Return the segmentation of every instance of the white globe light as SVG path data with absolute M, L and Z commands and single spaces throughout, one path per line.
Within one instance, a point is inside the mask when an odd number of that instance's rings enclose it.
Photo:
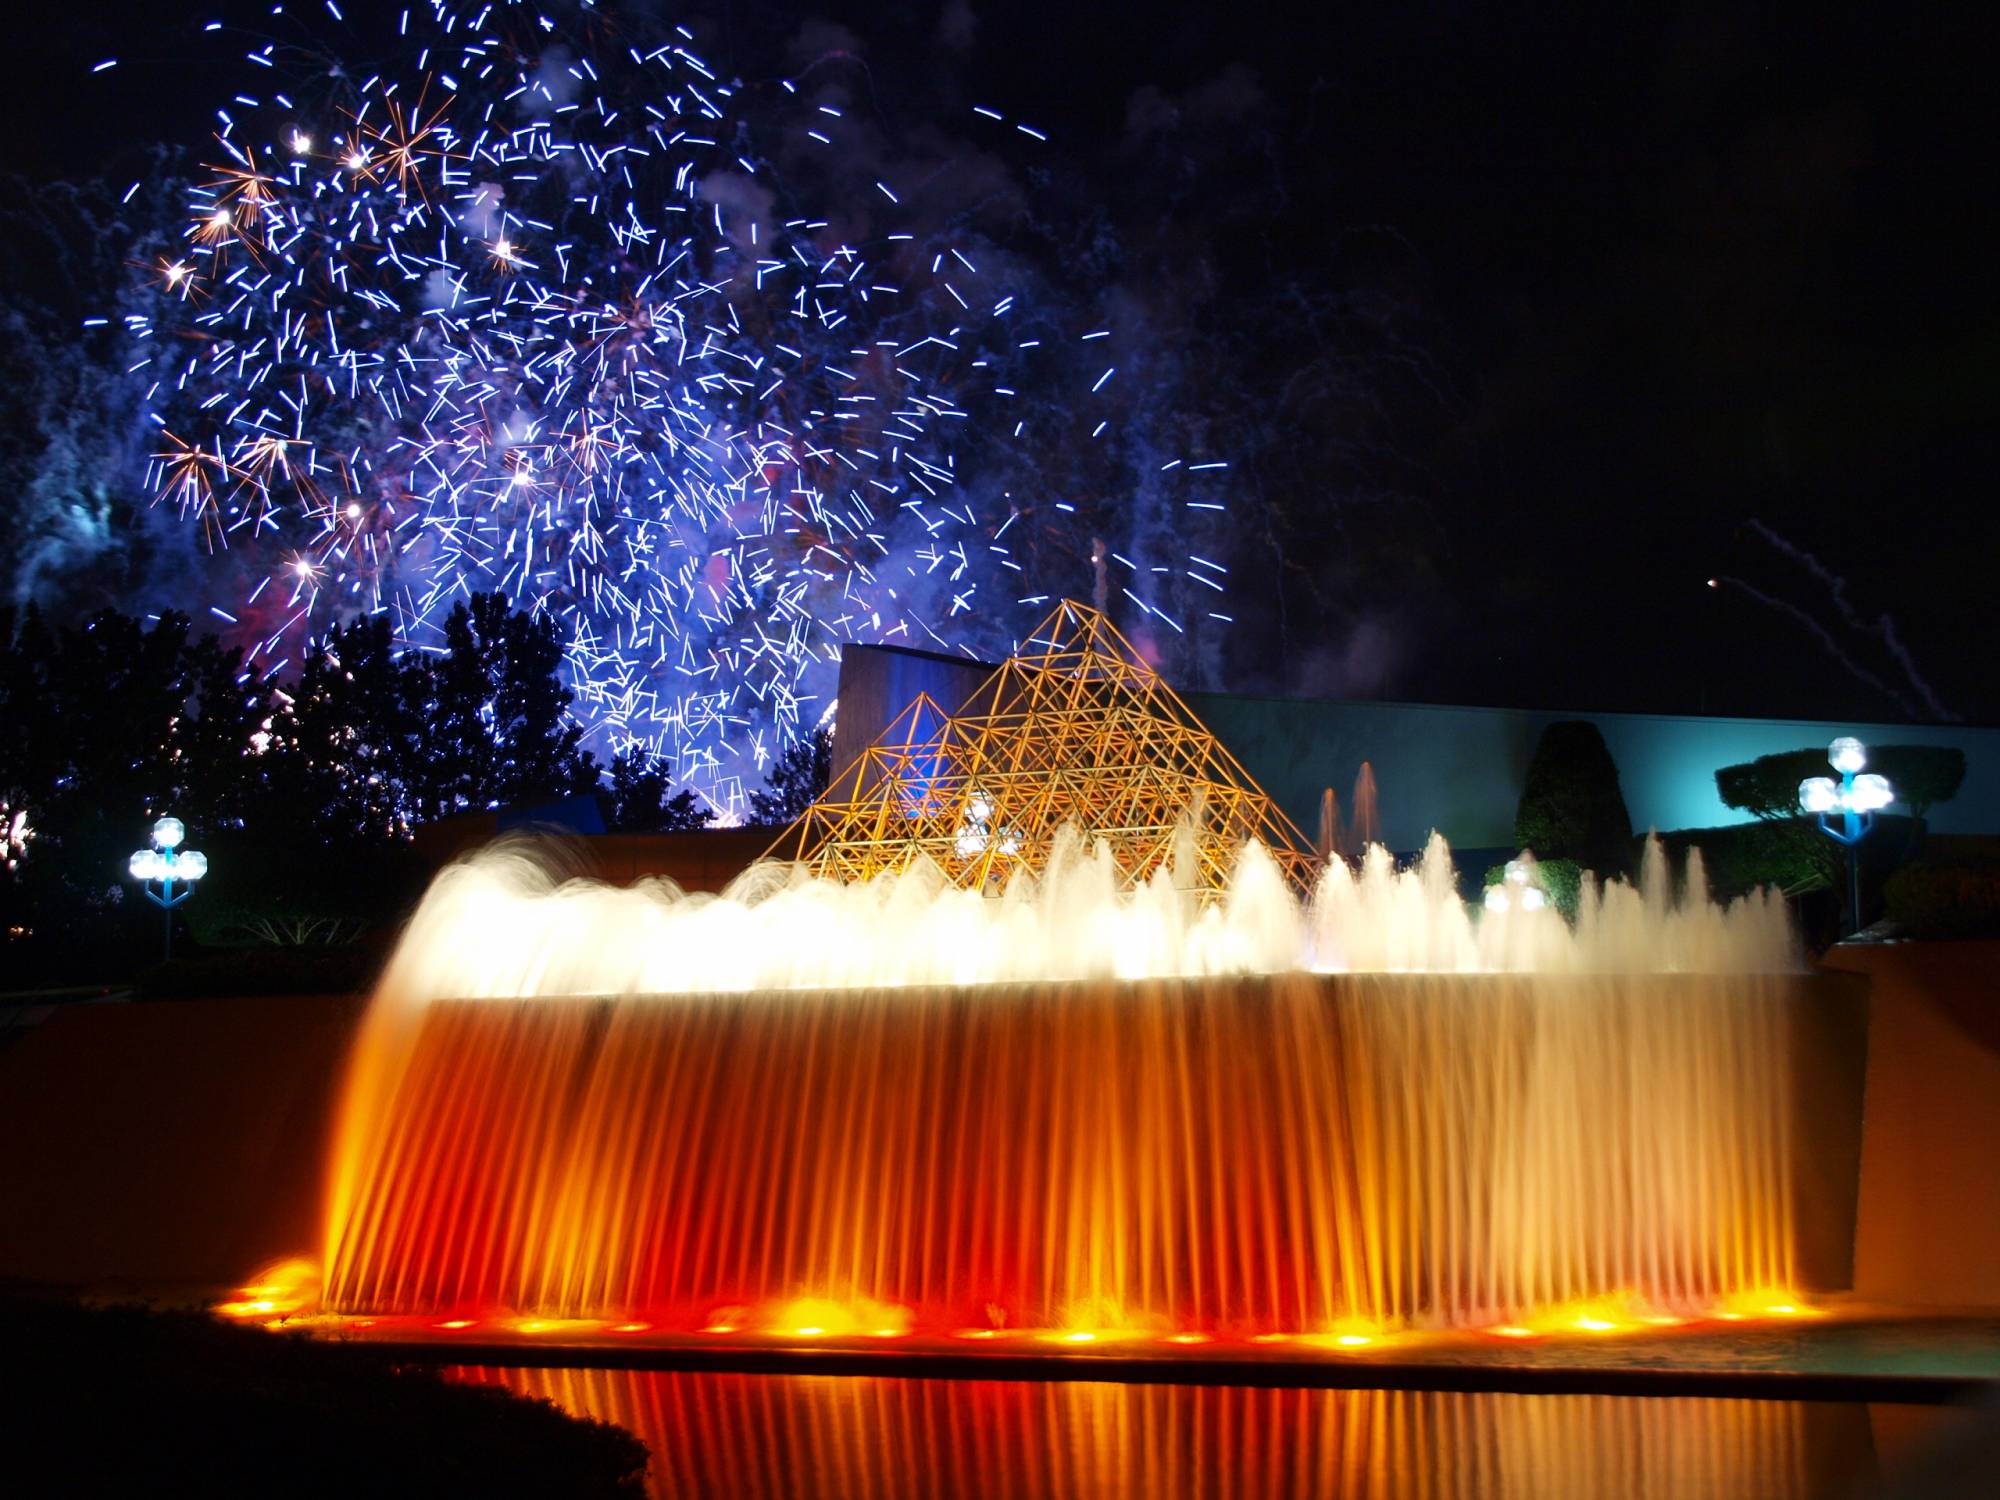
M 1833 768 L 1844 774 L 1851 774 L 1861 771 L 1867 762 L 1866 746 L 1858 738 L 1844 736 L 1834 740 L 1829 748 L 1828 759 Z
M 1530 887 L 1521 892 L 1521 905 L 1524 910 L 1540 910 L 1545 904 L 1546 899 L 1543 891 L 1538 888 Z
M 159 878 L 162 867 L 160 856 L 156 850 L 150 848 L 133 853 L 127 866 L 133 878 L 143 881 Z
M 1801 808 L 1808 813 L 1828 813 L 1840 807 L 1840 787 L 1829 777 L 1814 777 L 1801 781 L 1799 788 L 1799 800 Z
M 159 848 L 171 850 L 179 846 L 185 837 L 185 828 L 180 819 L 170 816 L 166 816 L 157 820 L 152 830 L 153 841 Z
M 1509 909 L 1510 899 L 1504 885 L 1497 884 L 1486 888 L 1484 896 L 1485 909 L 1492 912 L 1504 912 Z
M 179 856 L 175 862 L 174 873 L 178 878 L 191 883 L 204 877 L 208 870 L 208 862 L 204 853 L 197 851 L 187 851 Z
M 1852 787 L 1846 798 L 1846 806 L 1854 812 L 1871 812 L 1888 806 L 1896 798 L 1893 789 L 1886 777 L 1873 773 L 1865 773 L 1855 777 Z

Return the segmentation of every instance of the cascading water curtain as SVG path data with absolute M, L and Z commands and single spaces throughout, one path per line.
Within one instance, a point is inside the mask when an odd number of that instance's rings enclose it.
M 432 1001 L 373 1033 L 351 1081 L 328 1224 L 327 1304 L 347 1311 L 643 1317 L 663 1329 L 782 1327 L 783 1307 L 814 1298 L 860 1322 L 845 1330 L 1138 1329 L 1246 1336 L 1396 1327 L 1487 1326 L 1595 1302 L 1681 1315 L 1794 1283 L 1788 1043 L 1796 979 L 1753 975 L 1291 975 L 629 998 Z

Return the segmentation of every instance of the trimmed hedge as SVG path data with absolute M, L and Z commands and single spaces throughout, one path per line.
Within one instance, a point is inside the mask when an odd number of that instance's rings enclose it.
M 1920 820 L 1932 806 L 1952 800 L 1960 790 L 1968 766 L 1963 749 L 1901 744 L 1869 747 L 1869 768 L 1888 777 L 1898 799 Z
M 386 954 L 378 945 L 351 944 L 327 947 L 266 946 L 257 948 L 211 950 L 177 958 L 157 966 L 140 979 L 137 988 L 142 997 L 157 999 L 221 998 L 230 996 L 361 993 L 371 988 L 385 962 Z
M 225 830 L 203 840 L 211 871 L 179 913 L 191 934 L 205 947 L 320 948 L 341 945 L 372 929 L 396 929 L 420 897 L 431 872 L 411 846 L 399 843 L 320 845 L 286 839 L 278 830 L 261 830 L 256 834 Z
M 1903 867 L 1886 884 L 1887 913 L 1907 937 L 1943 939 L 2000 938 L 2000 864 L 1948 865 L 1919 863 Z
M 1827 886 L 1839 867 L 1840 851 L 1809 820 L 1797 818 L 1672 831 L 1659 836 L 1675 869 L 1683 869 L 1689 847 L 1699 847 L 1711 891 L 1719 899 L 1728 900 L 1769 885 L 1793 895 Z
M 1573 921 L 1576 915 L 1584 867 L 1573 859 L 1536 860 L 1534 882 L 1545 894 L 1550 904 L 1567 919 Z M 1502 884 L 1505 879 L 1506 863 L 1491 866 L 1483 879 L 1486 887 Z
M 1719 796 L 1725 805 L 1768 819 L 1784 820 L 1797 814 L 1799 784 L 1808 778 L 1833 776 L 1824 747 L 1814 746 L 1762 756 L 1748 762 L 1719 768 L 1715 774 Z M 1960 789 L 1967 768 L 1964 752 L 1955 748 L 1899 744 L 1868 747 L 1868 769 L 1888 777 L 1898 800 L 1920 819 L 1935 805 L 1952 799 Z

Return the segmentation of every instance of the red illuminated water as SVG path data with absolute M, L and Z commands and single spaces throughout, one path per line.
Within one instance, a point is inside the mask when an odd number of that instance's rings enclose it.
M 1779 1295 L 1795 1283 L 1789 1036 L 1803 981 L 1782 975 L 1291 975 L 1249 978 L 693 996 L 431 1002 L 370 1042 L 345 1119 L 327 1262 L 327 1305 L 344 1311 L 642 1318 L 661 1328 L 943 1333 L 978 1328 L 1201 1330 L 1232 1336 L 1520 1323 L 1565 1308 L 1699 1315 L 1740 1298 Z

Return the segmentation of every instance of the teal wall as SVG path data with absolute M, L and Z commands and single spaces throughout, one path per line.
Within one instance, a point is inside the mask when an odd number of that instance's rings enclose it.
M 1460 850 L 1511 846 L 1514 811 L 1529 760 L 1546 725 L 1561 719 L 1587 719 L 1598 725 L 1620 770 L 1623 793 L 1637 828 L 1663 831 L 1746 821 L 1719 801 L 1713 776 L 1718 767 L 1855 734 L 1868 743 L 1958 746 L 1968 755 L 1968 775 L 1957 799 L 1930 812 L 1930 826 L 1940 833 L 2000 834 L 2000 729 L 1525 710 L 1188 693 L 1185 699 L 1311 840 L 1317 830 L 1321 792 L 1332 786 L 1347 818 L 1356 774 L 1362 761 L 1371 762 L 1377 786 L 1380 836 L 1394 851 L 1416 850 L 1435 828 Z M 835 755 L 836 766 L 870 742 L 921 689 L 949 711 L 956 709 L 991 669 L 980 664 L 896 648 L 861 646 L 843 650 Z
M 1585 718 L 1598 726 L 1618 767 L 1625 798 L 1637 829 L 1667 830 L 1747 821 L 1720 802 L 1713 771 L 1761 755 L 1828 743 L 1840 734 L 1855 734 L 1866 743 L 1958 746 L 1968 755 L 1968 774 L 1958 797 L 1930 812 L 1930 827 L 1941 833 L 2000 833 L 2000 729 L 1519 710 L 1408 704 L 1298 700 L 1214 694 L 1185 694 L 1189 707 L 1223 740 L 1309 837 L 1316 832 L 1321 791 L 1332 786 L 1346 818 L 1360 762 L 1371 762 L 1377 787 L 1382 840 L 1395 850 L 1414 850 L 1435 827 L 1459 848 L 1495 848 L 1511 844 L 1514 808 L 1541 730 L 1554 721 Z

